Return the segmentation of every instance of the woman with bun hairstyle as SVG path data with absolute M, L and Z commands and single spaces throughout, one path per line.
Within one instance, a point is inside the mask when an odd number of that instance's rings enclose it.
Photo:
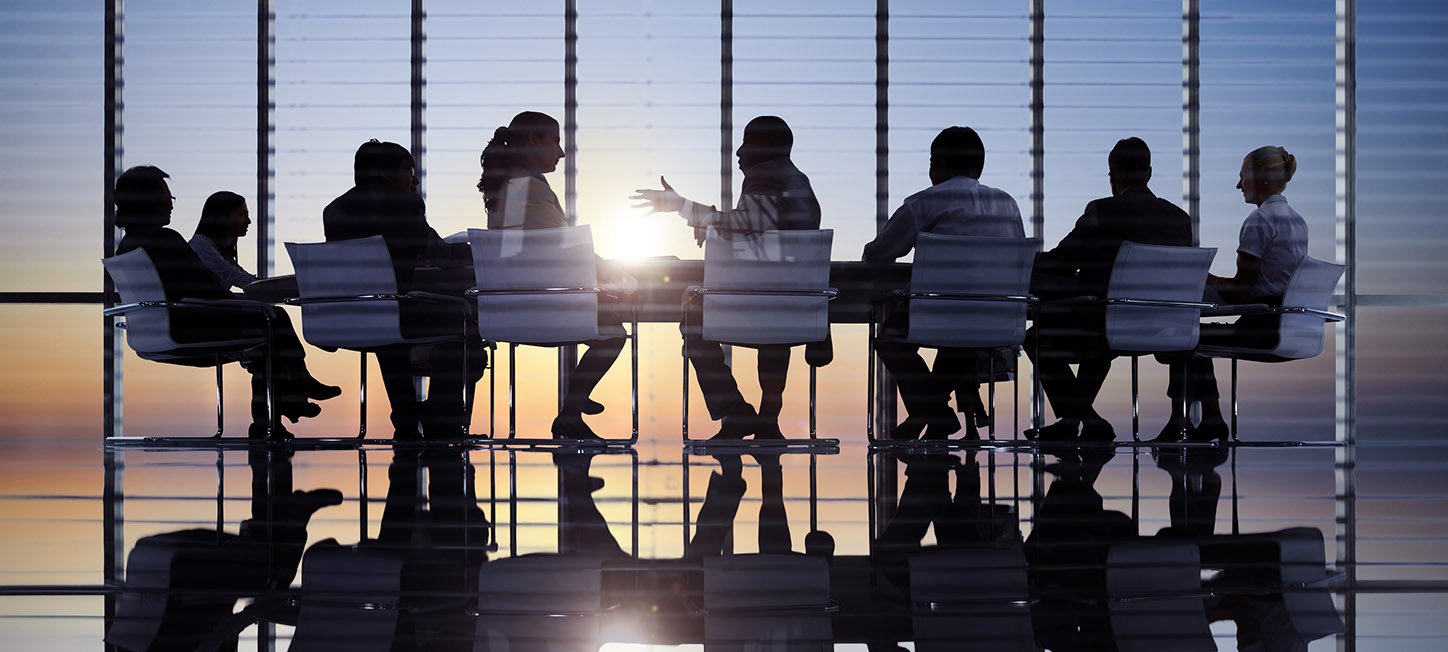
M 1307 253 L 1308 229 L 1306 222 L 1288 203 L 1282 193 L 1296 173 L 1296 158 L 1281 146 L 1264 146 L 1250 152 L 1243 160 L 1237 186 L 1246 202 L 1258 207 L 1248 215 L 1240 231 L 1235 275 L 1228 277 L 1208 275 L 1206 301 L 1237 304 L 1258 303 L 1280 306 L 1290 277 Z M 1171 417 L 1157 441 L 1178 440 L 1182 418 L 1182 381 L 1187 380 L 1191 401 L 1200 401 L 1202 408 L 1201 424 L 1187 429 L 1189 441 L 1225 440 L 1230 430 L 1221 412 L 1218 390 L 1211 359 L 1194 357 L 1172 360 L 1168 395 L 1173 400 Z M 1248 315 L 1230 324 L 1204 324 L 1200 342 L 1266 349 L 1276 345 L 1278 317 L 1270 315 Z
M 480 156 L 482 174 L 477 187 L 483 195 L 489 229 L 533 229 L 566 227 L 569 223 L 558 199 L 543 175 L 555 170 L 564 153 L 560 146 L 559 123 L 550 116 L 538 112 L 526 111 L 516 115 L 508 126 L 498 128 Z M 586 343 L 587 349 L 570 375 L 560 411 L 551 428 L 555 438 L 599 439 L 582 419 L 582 414 L 598 414 L 605 408 L 588 397 L 620 354 L 626 338 L 619 312 L 605 304 L 609 297 L 600 296 L 599 326 L 606 339 Z M 620 286 L 630 293 L 637 282 L 629 275 L 598 258 L 598 279 L 601 284 Z

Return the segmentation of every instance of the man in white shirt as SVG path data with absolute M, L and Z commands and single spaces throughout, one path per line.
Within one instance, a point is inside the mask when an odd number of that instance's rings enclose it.
M 1008 193 L 979 183 L 985 157 L 984 145 L 972 128 L 953 126 L 942 131 L 931 144 L 929 175 L 932 186 L 907 198 L 863 251 L 864 262 L 889 263 L 912 250 L 920 232 L 948 235 L 1025 238 L 1019 207 Z M 903 311 L 887 318 L 875 343 L 881 359 L 895 377 L 910 416 L 891 433 L 892 438 L 912 439 L 923 434 L 928 439 L 943 439 L 960 429 L 960 423 L 947 404 L 951 389 L 977 387 L 976 351 L 967 349 L 940 349 L 934 372 L 927 368 L 916 346 L 902 341 L 908 329 L 908 314 Z M 979 404 L 978 396 L 958 396 L 963 408 Z M 969 436 L 975 434 L 975 421 L 967 418 Z

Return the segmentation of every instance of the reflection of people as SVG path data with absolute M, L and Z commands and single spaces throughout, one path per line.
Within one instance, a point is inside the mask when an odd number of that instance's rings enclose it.
M 136 166 L 125 171 L 115 181 L 116 226 L 126 232 L 116 250 L 117 255 L 141 248 L 153 261 L 168 301 L 234 299 L 228 288 L 204 264 L 182 236 L 168 227 L 174 205 L 165 172 L 153 166 Z M 321 408 L 309 400 L 331 398 L 341 393 L 337 387 L 323 384 L 310 375 L 304 361 L 305 353 L 284 311 L 275 310 L 271 321 L 272 375 L 276 400 L 276 414 L 296 422 L 299 418 L 316 416 Z M 171 337 L 180 343 L 265 337 L 269 327 L 260 313 L 198 309 L 179 309 L 170 311 Z M 254 438 L 265 437 L 268 429 L 267 416 L 266 367 L 260 355 L 245 354 L 243 359 L 252 375 L 252 417 L 249 435 Z M 278 419 L 270 424 L 273 438 L 290 438 Z
M 106 642 L 126 650 L 195 650 L 231 615 L 239 598 L 287 588 L 295 577 L 307 539 L 307 526 L 314 513 L 327 506 L 341 504 L 342 494 L 332 489 L 293 491 L 291 451 L 253 449 L 247 454 L 252 473 L 251 518 L 242 522 L 237 534 L 208 529 L 190 529 L 147 536 L 139 540 L 128 556 L 127 589 L 121 595 L 114 623 L 105 635 Z
M 467 244 L 447 244 L 427 222 L 423 199 L 417 192 L 413 156 L 399 144 L 374 140 L 361 144 L 354 158 L 354 187 L 330 203 L 323 211 L 324 232 L 327 241 L 383 236 L 392 259 L 399 291 L 427 290 L 458 294 L 471 285 L 471 255 Z M 397 438 L 417 437 L 419 417 L 429 436 L 458 436 L 468 427 L 464 406 L 464 388 L 482 376 L 484 352 L 480 342 L 466 346 L 470 358 L 464 364 L 461 341 L 420 347 L 405 346 L 391 347 L 376 352 L 384 384 L 392 409 L 391 418 Z M 465 313 L 461 305 L 404 302 L 399 316 L 404 337 L 427 337 L 457 333 Z M 446 287 L 422 287 L 413 280 L 418 266 L 458 269 L 457 282 Z M 412 380 L 415 357 L 433 378 L 425 405 L 420 405 Z M 475 327 L 468 337 L 476 337 Z
M 662 189 L 639 189 L 633 199 L 645 201 L 638 207 L 650 207 L 653 212 L 678 212 L 695 232 L 696 241 L 702 243 L 710 227 L 726 237 L 747 237 L 769 230 L 812 230 L 820 228 L 821 211 L 809 180 L 790 159 L 794 135 L 783 119 L 773 116 L 759 116 L 750 121 L 744 129 L 743 140 L 736 153 L 744 178 L 737 208 L 723 211 L 682 198 L 660 177 Z M 702 320 L 696 315 L 687 317 L 684 338 L 712 419 L 723 422 L 715 438 L 732 439 L 747 437 L 783 439 L 778 423 L 791 353 L 788 346 L 758 346 L 758 370 L 761 394 L 758 412 L 743 397 L 725 360 L 721 344 L 702 340 Z
M 1170 526 L 1161 531 L 1157 536 L 1211 536 L 1214 532 L 1218 505 L 1222 488 L 1222 479 L 1216 468 L 1228 460 L 1228 449 L 1216 447 L 1191 448 L 1171 447 L 1157 450 L 1157 465 L 1171 476 L 1172 484 L 1169 500 Z
M 980 137 L 972 128 L 951 127 L 938 134 L 931 145 L 929 176 L 932 186 L 905 199 L 872 242 L 864 246 L 863 260 L 875 263 L 891 262 L 911 251 L 920 232 L 950 235 L 1024 238 L 1024 228 L 1015 200 L 1004 192 L 979 183 L 986 153 Z M 968 439 L 978 439 L 977 428 L 988 415 L 979 397 L 975 350 L 940 349 L 932 374 L 918 353 L 919 347 L 902 341 L 908 329 L 909 313 L 899 312 L 886 319 L 875 345 L 882 361 L 894 376 L 910 417 L 891 434 L 897 438 L 915 438 L 926 425 L 925 438 L 942 439 L 961 428 L 947 402 L 950 390 L 959 388 L 960 409 L 966 416 Z
M 557 197 L 542 175 L 554 171 L 564 152 L 559 146 L 559 126 L 556 120 L 542 113 L 526 111 L 515 116 L 508 126 L 498 128 L 480 157 L 483 171 L 478 187 L 483 194 L 490 229 L 512 229 L 555 228 L 568 226 L 568 222 Z M 582 421 L 582 415 L 602 413 L 604 407 L 588 397 L 618 357 L 625 342 L 621 318 L 616 308 L 607 306 L 607 296 L 600 296 L 599 327 L 606 338 L 587 343 L 587 350 L 568 376 L 568 383 L 559 413 L 551 427 L 556 437 L 597 439 L 597 435 Z M 632 277 L 599 259 L 599 282 L 627 286 Z
M 1208 300 L 1219 300 L 1231 303 L 1260 303 L 1276 306 L 1280 305 L 1291 275 L 1307 253 L 1308 228 L 1306 223 L 1281 194 L 1296 171 L 1296 158 L 1281 147 L 1267 146 L 1252 151 L 1243 160 L 1238 184 L 1245 201 L 1256 206 L 1241 227 L 1237 252 L 1237 267 L 1233 277 L 1208 276 Z M 1201 424 L 1187 429 L 1189 441 L 1208 441 L 1226 438 L 1229 430 L 1221 411 L 1216 380 L 1211 359 L 1198 357 L 1174 356 L 1170 358 L 1172 372 L 1167 394 L 1171 398 L 1172 414 L 1159 439 L 1176 440 L 1181 432 L 1183 392 L 1187 393 L 1191 401 L 1201 401 Z M 1204 324 L 1201 333 L 1201 343 L 1269 349 L 1276 345 L 1278 317 L 1269 315 L 1244 316 L 1232 324 Z
M 229 287 L 242 287 L 256 280 L 256 276 L 246 271 L 238 264 L 237 240 L 246 234 L 251 223 L 245 199 L 238 194 L 226 191 L 219 191 L 208 197 L 203 206 L 199 222 L 189 244 L 207 268 L 211 270 L 223 284 Z
M 1053 250 L 1039 254 L 1033 271 L 1032 292 L 1044 301 L 1082 295 L 1104 297 L 1118 249 L 1124 240 L 1146 244 L 1190 246 L 1193 240 L 1189 215 L 1170 202 L 1156 197 L 1147 186 L 1151 176 L 1150 150 L 1143 140 L 1133 137 L 1119 141 L 1108 156 L 1112 196 L 1091 201 L 1073 228 Z M 1104 334 L 1104 311 L 1098 303 L 1040 311 L 1028 335 L 1026 350 L 1036 360 L 1041 385 L 1059 420 L 1055 423 L 1025 432 L 1028 438 L 1064 441 L 1077 439 L 1110 441 L 1115 435 L 1110 424 L 1095 411 L 1092 405 L 1109 371 L 1114 355 L 1107 349 Z M 1079 372 L 1073 374 L 1068 364 L 1079 362 Z
M 695 559 L 723 554 L 747 486 L 742 474 L 743 468 L 739 455 L 717 455 L 721 470 L 711 474 L 703 503 L 698 514 L 696 530 L 685 551 L 685 558 Z M 780 454 L 757 453 L 752 456 L 759 462 L 761 482 L 761 501 L 758 524 L 758 546 L 761 553 L 792 553 L 792 539 L 783 494 L 783 475 Z M 828 551 L 811 551 L 811 543 L 827 541 L 828 535 L 823 532 L 812 532 L 807 536 L 806 547 L 812 554 L 827 554 L 832 551 L 832 546 L 824 544 Z

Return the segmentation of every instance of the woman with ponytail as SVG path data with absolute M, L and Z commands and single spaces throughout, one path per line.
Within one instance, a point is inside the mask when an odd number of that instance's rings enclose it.
M 543 175 L 555 170 L 564 153 L 561 148 L 558 121 L 540 112 L 525 111 L 515 116 L 508 126 L 498 128 L 481 154 L 482 174 L 477 187 L 483 196 L 489 229 L 529 229 L 566 227 L 569 223 L 558 199 Z M 589 396 L 619 355 L 626 340 L 621 318 L 615 307 L 607 306 L 608 297 L 600 296 L 599 327 L 608 338 L 585 343 L 588 348 L 570 375 L 561 410 L 551 426 L 554 437 L 574 439 L 599 439 L 582 419 L 582 414 L 599 414 L 604 408 Z M 598 279 L 600 283 L 625 288 L 630 293 L 637 283 L 631 276 L 598 258 Z
M 1237 186 L 1246 202 L 1257 207 L 1247 217 L 1240 231 L 1235 275 L 1228 277 L 1208 275 L 1206 299 L 1214 302 L 1280 305 L 1290 277 L 1307 253 L 1308 229 L 1306 222 L 1289 204 L 1282 194 L 1296 172 L 1296 158 L 1281 146 L 1264 146 L 1250 152 L 1243 160 Z M 1189 441 L 1225 440 L 1230 430 L 1221 412 L 1218 390 L 1211 359 L 1194 357 L 1172 361 L 1168 395 L 1172 400 L 1172 416 L 1158 440 L 1175 440 L 1181 430 L 1183 379 L 1191 389 L 1190 401 L 1200 401 L 1202 409 L 1201 424 L 1187 428 Z M 1231 324 L 1205 324 L 1201 333 L 1202 343 L 1269 349 L 1276 345 L 1278 317 L 1269 315 L 1248 315 Z

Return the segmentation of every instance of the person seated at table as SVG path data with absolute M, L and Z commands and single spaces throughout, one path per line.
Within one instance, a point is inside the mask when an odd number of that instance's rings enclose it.
M 238 264 L 237 240 L 247 234 L 251 222 L 246 202 L 242 196 L 228 191 L 219 191 L 208 197 L 203 206 L 200 219 L 189 244 L 203 263 L 226 286 L 239 288 L 257 280 L 256 276 L 247 271 Z
M 1266 146 L 1252 151 L 1243 160 L 1237 185 L 1246 203 L 1257 206 L 1244 221 L 1240 231 L 1235 274 L 1230 277 L 1208 276 L 1206 301 L 1280 306 L 1291 275 L 1307 254 L 1308 230 L 1306 222 L 1288 203 L 1282 193 L 1295 174 L 1296 158 L 1282 147 Z M 1170 361 L 1171 374 L 1167 394 L 1171 398 L 1172 412 L 1157 441 L 1179 440 L 1184 416 L 1182 407 L 1184 390 L 1190 401 L 1201 403 L 1201 423 L 1187 427 L 1187 440 L 1192 441 L 1224 440 L 1230 432 L 1221 410 L 1218 389 L 1211 358 L 1192 356 L 1159 356 Z M 1269 349 L 1276 345 L 1280 317 L 1273 315 L 1249 315 L 1229 324 L 1203 324 L 1200 337 L 1201 343 Z
M 461 296 L 472 283 L 471 254 L 467 244 L 447 244 L 427 222 L 412 155 L 399 144 L 374 140 L 361 144 L 354 157 L 354 187 L 328 204 L 323 211 L 324 234 L 327 242 L 382 236 L 389 252 L 400 292 L 420 290 Z M 465 389 L 470 389 L 482 375 L 486 354 L 473 326 L 467 346 L 460 341 L 431 345 L 387 347 L 376 352 L 390 405 L 395 438 L 417 438 L 419 419 L 427 437 L 457 437 L 466 433 L 469 418 L 465 410 Z M 466 317 L 463 305 L 404 302 L 400 315 L 402 335 L 419 338 L 456 333 L 460 318 Z M 440 267 L 452 273 L 437 284 L 424 284 L 416 280 L 415 268 Z M 420 403 L 412 381 L 413 370 L 419 366 L 432 377 L 426 401 Z
M 743 141 L 735 153 L 744 176 L 739 201 L 735 209 L 721 211 L 683 198 L 660 176 L 661 189 L 638 189 L 632 199 L 644 201 L 635 208 L 650 207 L 652 212 L 677 212 L 694 231 L 696 243 L 702 245 L 709 227 L 728 237 L 748 237 L 770 230 L 819 230 L 822 213 L 809 180 L 790 159 L 794 135 L 785 121 L 777 116 L 759 116 L 750 121 L 744 129 Z M 712 419 L 723 422 L 714 439 L 738 439 L 754 434 L 756 439 L 784 439 L 778 424 L 790 356 L 789 346 L 758 346 L 758 369 L 761 397 L 758 412 L 742 397 L 719 343 L 705 341 L 702 336 L 702 319 L 695 315 L 684 320 L 688 327 L 681 329 Z
M 482 174 L 477 187 L 483 195 L 489 229 L 529 229 L 566 227 L 569 223 L 558 199 L 543 175 L 555 170 L 564 153 L 560 146 L 559 126 L 556 120 L 544 113 L 525 111 L 516 115 L 507 127 L 498 127 L 480 157 Z M 587 343 L 587 350 L 568 375 L 568 386 L 551 430 L 555 437 L 574 439 L 599 439 L 583 420 L 581 415 L 602 413 L 604 406 L 589 397 L 619 356 L 626 340 L 617 301 L 604 294 L 600 298 L 599 320 L 600 334 L 607 333 L 608 337 Z M 636 283 L 629 274 L 598 258 L 598 280 L 607 285 L 626 287 Z
M 168 227 L 174 206 L 166 172 L 154 166 L 135 166 L 118 175 L 114 186 L 115 226 L 125 231 L 115 253 L 122 254 L 138 249 L 144 250 L 153 261 L 168 301 L 234 299 L 228 288 L 207 268 L 181 235 Z M 308 372 L 304 359 L 306 355 L 284 310 L 275 310 L 270 325 L 273 382 L 277 417 L 286 417 L 292 422 L 319 414 L 321 408 L 310 400 L 324 400 L 341 394 L 338 387 L 321 383 Z M 170 311 L 171 337 L 179 343 L 264 337 L 268 331 L 268 323 L 261 313 L 187 308 Z M 265 438 L 270 427 L 272 439 L 292 438 L 277 419 L 267 422 L 266 366 L 261 352 L 248 352 L 240 358 L 252 375 L 252 423 L 249 428 L 250 438 Z
M 1016 202 L 1009 194 L 978 182 L 985 162 L 985 148 L 979 136 L 972 128 L 955 126 L 941 131 L 931 143 L 929 173 L 931 186 L 906 198 L 862 253 L 865 263 L 891 263 L 914 248 L 919 232 L 968 236 L 1025 238 L 1023 224 Z M 909 328 L 909 313 L 902 309 L 885 320 L 875 347 L 888 370 L 894 375 L 909 416 L 890 436 L 910 440 L 922 434 L 928 439 L 943 439 L 960 429 L 960 423 L 947 405 L 951 389 L 965 389 L 956 395 L 966 419 L 967 439 L 979 439 L 977 428 L 988 416 L 980 399 L 975 349 L 939 349 L 933 373 L 918 353 L 919 347 L 904 341 Z
M 1132 137 L 1118 141 L 1108 156 L 1109 180 L 1112 196 L 1090 201 L 1073 228 L 1054 249 L 1038 255 L 1033 270 L 1032 293 L 1044 301 L 1080 296 L 1105 297 L 1118 249 L 1124 240 L 1144 244 L 1186 246 L 1193 244 L 1190 217 L 1173 203 L 1155 196 L 1147 186 L 1151 176 L 1150 151 L 1145 141 Z M 1116 437 L 1110 423 L 1094 410 L 1093 403 L 1108 374 L 1115 355 L 1108 349 L 1105 338 L 1105 309 L 1098 303 L 1051 308 L 1043 305 L 1027 335 L 1026 350 L 1035 363 L 1041 385 L 1059 420 L 1055 423 L 1025 432 L 1027 438 L 1054 441 L 1088 440 L 1111 441 Z M 1079 372 L 1073 373 L 1069 364 L 1079 363 Z

